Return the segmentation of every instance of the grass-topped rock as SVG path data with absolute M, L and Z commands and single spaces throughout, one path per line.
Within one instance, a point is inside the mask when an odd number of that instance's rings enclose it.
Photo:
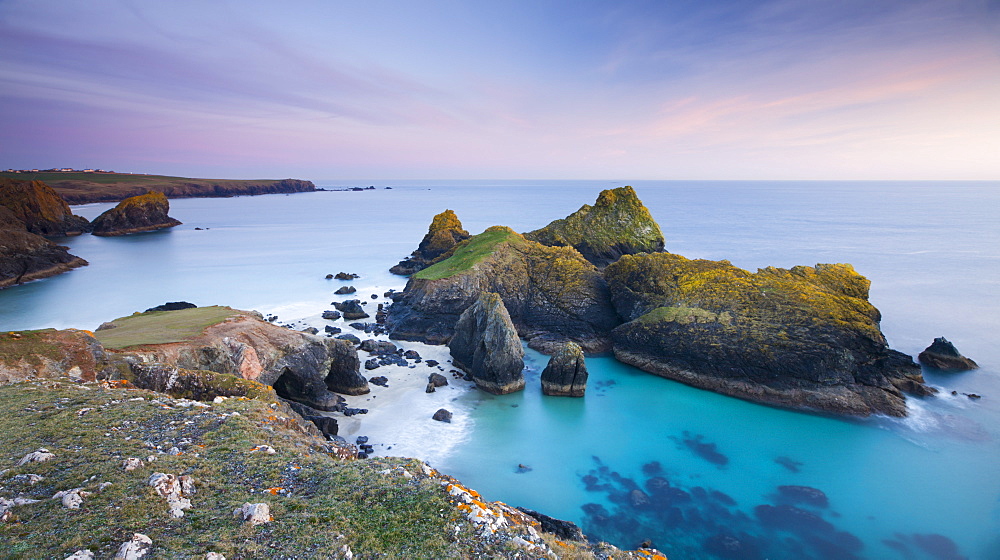
M 421 241 L 416 250 L 408 257 L 390 269 L 392 273 L 405 276 L 411 275 L 427 267 L 435 260 L 450 250 L 458 243 L 470 237 L 470 235 L 464 228 L 453 210 L 448 209 L 434 217 L 427 233 Z
M 144 194 L 127 198 L 113 208 L 106 211 L 93 220 L 93 235 L 106 236 L 115 236 L 148 231 L 152 231 L 181 225 L 181 222 L 169 216 L 169 203 L 167 197 L 162 193 L 154 190 Z
M 439 261 L 411 277 L 400 300 L 390 308 L 387 324 L 392 338 L 442 344 L 451 338 L 460 315 L 485 292 L 498 293 L 520 335 L 536 346 L 558 341 L 574 340 L 591 350 L 607 348 L 609 331 L 619 322 L 612 307 L 604 280 L 596 268 L 571 247 L 550 247 L 528 240 L 507 227 L 495 226 L 458 244 Z
M 585 205 L 566 218 L 553 221 L 543 228 L 524 234 L 525 238 L 550 246 L 573 246 L 589 261 L 600 267 L 606 266 L 623 255 L 647 252 L 658 252 L 664 250 L 664 236 L 648 209 L 642 204 L 631 185 L 602 191 L 594 205 Z
M 752 274 L 725 261 L 690 260 L 671 253 L 624 256 L 604 271 L 617 310 L 627 322 L 613 330 L 614 350 L 617 359 L 652 373 L 725 394 L 774 405 L 855 415 L 884 414 L 904 417 L 906 410 L 901 388 L 927 393 L 919 369 L 909 357 L 890 349 L 879 328 L 880 312 L 868 302 L 869 281 L 847 264 L 826 264 L 788 269 L 769 267 Z

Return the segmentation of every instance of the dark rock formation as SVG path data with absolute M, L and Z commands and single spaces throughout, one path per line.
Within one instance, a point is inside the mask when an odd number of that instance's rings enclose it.
M 354 273 L 338 272 L 333 278 L 340 280 L 350 280 L 360 278 L 360 276 Z
M 23 223 L 7 208 L 0 205 L 0 288 L 51 276 L 88 264 L 86 261 L 69 253 L 67 247 L 58 245 L 39 235 L 28 232 Z
M 421 241 L 416 250 L 408 257 L 390 269 L 393 274 L 409 276 L 427 267 L 436 259 L 451 249 L 460 242 L 470 237 L 469 233 L 463 229 L 461 223 L 453 211 L 448 209 L 434 217 L 427 233 Z
M 119 203 L 116 207 L 104 212 L 93 221 L 93 234 L 100 236 L 115 236 L 161 229 L 178 226 L 181 222 L 168 216 L 169 204 L 167 197 L 158 191 L 151 191 L 145 194 L 128 198 Z
M 432 418 L 434 420 L 449 423 L 451 422 L 453 415 L 450 411 L 442 408 L 435 412 Z
M 580 347 L 576 343 L 569 342 L 562 345 L 551 357 L 541 376 L 541 384 L 543 393 L 547 395 L 561 396 L 583 397 L 585 393 L 588 376 L 584 355 Z
M 921 364 L 933 368 L 945 371 L 964 371 L 978 369 L 978 364 L 973 360 L 962 355 L 951 342 L 943 337 L 939 337 L 934 339 L 933 343 L 917 356 Z
M 479 388 L 494 394 L 504 394 L 522 390 L 525 384 L 523 373 L 523 349 L 513 324 L 499 295 L 487 292 L 480 295 L 477 301 L 462 314 L 455 327 L 455 335 L 449 343 L 454 365 L 469 373 Z
M 159 311 L 174 311 L 178 310 L 196 308 L 197 305 L 187 302 L 170 302 L 154 307 L 147 309 L 146 312 Z
M 518 510 L 539 522 L 543 531 L 551 533 L 564 540 L 580 541 L 585 539 L 583 532 L 577 525 L 571 522 L 557 519 L 527 508 L 517 507 Z
M 334 302 L 333 304 L 335 308 L 343 314 L 343 318 L 347 320 L 356 320 L 370 317 L 370 315 L 366 313 L 361 305 L 360 300 L 349 300 L 342 302 Z
M 327 310 L 322 313 L 321 318 L 329 320 L 336 320 L 341 319 L 342 315 L 339 311 L 331 310 Z
M 625 254 L 657 252 L 664 250 L 664 236 L 648 210 L 639 199 L 631 186 L 601 191 L 594 206 L 586 205 L 566 218 L 554 221 L 543 228 L 523 234 L 525 238 L 550 246 L 573 246 L 589 261 L 599 267 L 604 267 Z
M 446 377 L 440 374 L 436 373 L 431 373 L 428 377 L 429 384 L 436 388 L 437 387 L 448 386 L 448 381 Z
M 76 235 L 91 231 L 90 222 L 84 218 L 72 214 L 69 206 L 52 188 L 40 181 L 23 181 L 0 177 L 0 207 L 6 207 L 23 225 L 28 232 L 45 236 L 61 236 Z
M 333 293 L 337 295 L 342 295 L 351 294 L 356 292 L 356 288 L 352 286 L 342 286 Z
M 485 291 L 499 294 L 519 333 L 527 339 L 532 347 L 543 347 L 554 342 L 573 340 L 589 351 L 607 350 L 609 346 L 608 334 L 620 321 L 611 304 L 606 284 L 596 268 L 571 247 L 548 247 L 528 240 L 506 227 L 495 226 L 455 247 L 448 257 L 413 275 L 408 282 L 401 298 L 390 307 L 386 324 L 391 338 L 442 344 L 450 339 L 459 316 Z
M 626 255 L 605 270 L 615 306 L 626 322 L 613 331 L 615 358 L 644 370 L 705 389 L 772 405 L 861 416 L 878 413 L 896 416 L 906 415 L 905 399 L 899 387 L 924 386 L 919 370 L 910 358 L 889 348 L 879 328 L 880 312 L 868 302 L 869 281 L 844 264 L 795 267 L 790 270 L 770 267 L 752 274 L 725 261 L 689 260 L 674 254 Z

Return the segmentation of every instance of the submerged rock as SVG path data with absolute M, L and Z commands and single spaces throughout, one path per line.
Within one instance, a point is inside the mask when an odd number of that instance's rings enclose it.
M 631 186 L 605 190 L 600 193 L 594 206 L 586 205 L 566 218 L 554 221 L 543 228 L 523 234 L 525 238 L 550 246 L 571 246 L 577 249 L 587 260 L 600 267 L 604 267 L 626 254 L 659 252 L 664 250 L 664 236 L 648 210 L 642 203 Z
M 588 376 L 584 355 L 580 347 L 576 343 L 569 342 L 562 345 L 551 357 L 541 376 L 542 391 L 545 395 L 582 397 L 585 393 Z
M 934 342 L 917 356 L 920 363 L 926 366 L 945 371 L 964 371 L 978 369 L 978 364 L 974 361 L 962 355 L 952 343 L 943 337 L 934 338 Z
M 571 247 L 550 247 L 528 240 L 506 227 L 494 226 L 456 246 L 446 258 L 415 274 L 409 280 L 401 298 L 390 307 L 386 324 L 391 338 L 443 344 L 451 338 L 460 315 L 486 291 L 498 294 L 518 331 L 535 347 L 550 343 L 572 340 L 591 351 L 607 350 L 609 346 L 608 332 L 620 322 L 611 304 L 606 284 L 596 268 Z
M 448 209 L 434 217 L 427 233 L 421 241 L 416 250 L 408 257 L 390 269 L 393 274 L 409 276 L 427 267 L 436 259 L 451 249 L 458 243 L 470 237 L 470 235 L 463 227 L 453 210 Z
M 487 292 L 480 295 L 477 301 L 462 314 L 455 327 L 455 335 L 449 343 L 454 365 L 469 373 L 478 387 L 490 393 L 504 394 L 522 390 L 525 384 L 523 373 L 524 366 L 523 357 L 524 352 L 509 315 L 499 295 Z
M 93 234 L 100 236 L 116 236 L 134 233 L 157 230 L 181 225 L 181 222 L 168 216 L 169 204 L 167 197 L 163 193 L 156 191 L 151 191 L 145 194 L 126 198 L 115 207 L 103 213 L 93 221 Z
M 909 357 L 890 349 L 879 328 L 880 312 L 868 302 L 869 281 L 847 264 L 822 264 L 815 267 L 767 268 L 752 274 L 725 261 L 690 260 L 674 254 L 626 255 L 604 271 L 618 312 L 627 322 L 613 330 L 615 358 L 644 370 L 694 386 L 758 402 L 799 409 L 811 409 L 850 415 L 884 414 L 905 417 L 906 406 L 900 387 L 925 387 L 918 368 Z

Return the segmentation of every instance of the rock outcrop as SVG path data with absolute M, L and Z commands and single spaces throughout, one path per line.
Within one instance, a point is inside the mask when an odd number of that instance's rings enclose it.
M 69 253 L 67 247 L 58 245 L 39 235 L 29 232 L 22 221 L 15 216 L 13 212 L 4 206 L 0 206 L 0 288 L 18 284 L 59 274 L 89 264 L 85 260 Z
M 541 375 L 541 384 L 543 393 L 552 396 L 563 396 L 582 397 L 585 393 L 588 376 L 584 355 L 580 347 L 576 343 L 569 342 L 560 346 L 558 350 L 552 355 Z
M 879 328 L 880 312 L 868 302 L 869 281 L 844 263 L 785 269 L 769 267 L 752 274 L 725 261 L 690 260 L 670 253 L 625 256 L 604 270 L 616 308 L 627 322 L 613 330 L 615 358 L 646 371 L 702 388 L 770 405 L 862 416 L 873 414 L 906 416 L 905 399 L 899 388 L 929 393 L 912 358 L 890 349 Z
M 664 250 L 664 236 L 648 210 L 642 203 L 631 186 L 601 191 L 594 206 L 585 205 L 565 219 L 555 220 L 543 228 L 523 234 L 525 238 L 550 246 L 573 246 L 589 261 L 599 267 L 604 267 L 626 254 L 659 252 Z
M 77 381 L 95 381 L 114 377 L 119 370 L 115 358 L 106 351 L 99 341 L 86 331 L 71 329 L 63 330 L 46 329 L 30 331 L 0 333 L 0 385 L 36 379 L 52 379 L 67 378 Z
M 454 211 L 448 209 L 434 217 L 428 231 L 419 244 L 417 249 L 408 257 L 390 269 L 393 274 L 408 276 L 426 268 L 436 259 L 450 250 L 458 243 L 472 236 L 464 229 Z
M 553 343 L 573 340 L 590 351 L 606 350 L 609 346 L 608 334 L 620 321 L 612 306 L 605 282 L 596 268 L 571 247 L 550 247 L 528 240 L 506 227 L 494 226 L 456 246 L 441 260 L 411 277 L 401 297 L 390 307 L 386 324 L 391 338 L 443 344 L 451 338 L 460 315 L 486 291 L 498 294 L 518 331 L 534 347 L 545 347 Z
M 918 355 L 918 359 L 921 364 L 933 368 L 945 371 L 966 371 L 976 369 L 979 367 L 975 361 L 962 355 L 952 343 L 943 337 L 939 337 L 934 339 L 933 343 Z
M 73 215 L 67 203 L 52 188 L 40 181 L 24 181 L 0 177 L 0 206 L 5 207 L 22 223 L 28 232 L 45 236 L 64 236 L 77 235 L 91 230 L 90 222 L 82 217 Z
M 264 321 L 255 313 L 233 310 L 232 315 L 223 321 L 207 326 L 197 336 L 177 342 L 167 342 L 123 348 L 122 352 L 145 363 L 153 362 L 190 370 L 203 370 L 234 375 L 274 387 L 279 396 L 321 410 L 338 410 L 342 404 L 334 393 L 353 395 L 363 394 L 369 391 L 367 380 L 360 374 L 360 363 L 356 350 L 350 342 L 317 336 L 280 327 Z M 127 336 L 127 321 L 142 315 L 114 320 L 118 328 L 99 331 L 98 336 Z M 174 325 L 182 321 L 182 314 L 194 314 L 208 308 L 155 312 L 170 317 Z
M 128 198 L 122 201 L 115 207 L 103 213 L 93 221 L 93 234 L 100 236 L 115 236 L 162 229 L 177 226 L 182 222 L 168 216 L 169 204 L 167 197 L 162 193 L 155 191 L 151 191 L 145 194 Z
M 455 326 L 455 334 L 449 343 L 454 365 L 468 373 L 479 388 L 494 394 L 505 394 L 521 390 L 525 387 L 523 372 L 524 366 L 523 358 L 524 352 L 512 321 L 499 295 L 492 293 L 482 293 L 474 304 L 464 311 Z

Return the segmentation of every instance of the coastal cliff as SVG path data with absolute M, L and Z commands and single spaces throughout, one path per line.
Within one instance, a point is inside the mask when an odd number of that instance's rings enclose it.
M 664 250 L 664 237 L 658 225 L 631 186 L 602 190 L 593 206 L 585 205 L 568 217 L 554 221 L 543 228 L 523 234 L 525 238 L 550 246 L 571 246 L 578 250 L 584 258 L 599 267 L 604 267 L 626 254 L 658 252 Z
M 84 218 L 73 214 L 68 205 L 54 189 L 40 181 L 23 181 L 0 177 L 0 205 L 10 210 L 17 219 L 21 221 L 28 232 L 45 236 L 64 236 L 77 235 L 91 230 L 90 222 Z
M 690 260 L 675 254 L 662 254 L 625 256 L 604 270 L 616 309 L 627 322 L 613 330 L 615 358 L 654 374 L 740 398 L 780 406 L 862 416 L 879 413 L 894 416 L 906 416 L 905 398 L 900 389 L 928 395 L 918 368 L 911 358 L 890 349 L 879 328 L 880 312 L 868 302 L 869 281 L 845 264 L 822 264 L 815 267 L 766 268 L 752 274 L 725 261 Z
M 609 348 L 609 333 L 619 322 L 603 279 L 596 268 L 571 247 L 549 247 L 526 239 L 509 228 L 494 226 L 456 246 L 439 261 L 411 277 L 400 299 L 390 307 L 386 325 L 392 338 L 440 344 L 447 343 L 461 314 L 486 291 L 498 294 L 518 331 L 534 347 L 543 347 L 551 343 L 572 340 L 593 351 Z
M 28 232 L 23 222 L 19 219 L 6 207 L 0 205 L 0 288 L 6 287 L 59 274 L 89 264 L 85 260 L 69 253 L 66 247 L 58 245 L 39 235 Z
M 428 230 L 415 251 L 407 258 L 390 268 L 390 272 L 398 275 L 409 276 L 425 268 L 438 258 L 453 248 L 456 244 L 469 238 L 470 234 L 464 228 L 453 210 L 448 209 L 443 212 L 434 216 Z
M 157 191 L 151 191 L 146 194 L 130 197 L 122 201 L 115 207 L 106 211 L 92 221 L 93 235 L 104 236 L 116 236 L 148 231 L 152 231 L 181 225 L 181 222 L 169 216 L 169 202 L 165 195 Z

